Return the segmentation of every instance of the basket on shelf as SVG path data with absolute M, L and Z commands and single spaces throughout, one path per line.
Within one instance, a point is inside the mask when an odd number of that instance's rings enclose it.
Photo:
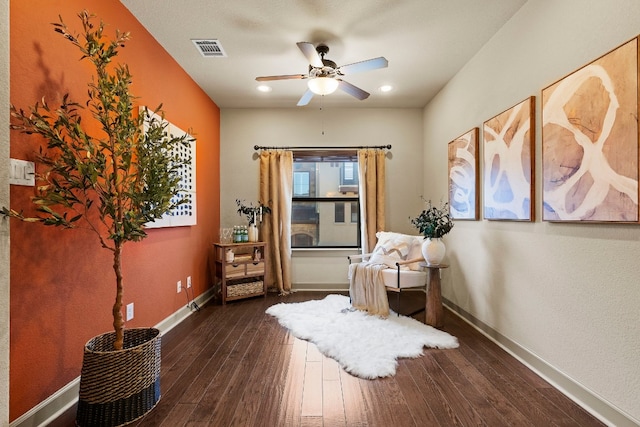
M 241 283 L 229 285 L 227 287 L 227 297 L 237 297 L 246 295 L 257 294 L 263 292 L 263 281 L 252 281 L 254 282 Z

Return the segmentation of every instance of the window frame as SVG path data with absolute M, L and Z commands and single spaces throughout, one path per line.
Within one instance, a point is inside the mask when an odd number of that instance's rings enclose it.
M 357 207 L 357 217 L 356 226 L 357 240 L 354 245 L 309 246 L 293 246 L 293 228 L 291 234 L 292 249 L 310 249 L 314 250 L 331 249 L 361 249 L 361 237 L 360 197 L 359 193 L 354 196 L 330 197 L 321 197 L 295 196 L 292 190 L 292 211 L 294 203 L 343 203 L 345 206 L 344 222 L 335 223 L 335 215 L 332 216 L 334 220 L 333 224 L 337 224 L 339 226 L 353 224 L 353 211 L 348 216 L 346 213 L 346 206 L 348 203 L 352 207 L 354 203 Z M 293 155 L 294 162 L 303 162 L 326 163 L 336 162 L 345 163 L 356 163 L 355 176 L 355 181 L 357 181 L 357 150 L 318 150 L 308 151 L 302 150 L 298 151 L 294 150 Z M 339 182 L 342 183 L 344 176 L 344 164 L 340 168 Z M 293 173 L 297 173 L 294 169 Z M 293 221 L 293 213 L 291 216 Z

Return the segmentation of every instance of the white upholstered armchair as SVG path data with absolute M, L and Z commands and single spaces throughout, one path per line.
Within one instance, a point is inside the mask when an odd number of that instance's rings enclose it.
M 398 293 L 407 288 L 426 288 L 427 274 L 418 264 L 424 261 L 421 251 L 423 237 L 391 232 L 380 232 L 376 233 L 378 240 L 371 253 L 354 255 L 349 256 L 349 270 L 350 292 L 353 302 L 354 296 L 354 289 L 367 289 L 365 294 L 371 294 L 388 290 Z M 367 267 L 376 268 L 377 274 L 366 276 L 371 283 L 361 283 L 355 284 L 354 264 L 364 263 Z M 377 276 L 379 279 L 370 279 Z

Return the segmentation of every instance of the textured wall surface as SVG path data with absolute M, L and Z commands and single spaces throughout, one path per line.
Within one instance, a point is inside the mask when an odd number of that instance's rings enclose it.
M 148 230 L 148 239 L 126 244 L 123 252 L 124 304 L 134 303 L 134 317 L 126 327 L 147 327 L 155 325 L 185 306 L 187 299 L 184 292 L 176 293 L 176 282 L 191 276 L 194 296 L 204 293 L 210 286 L 208 258 L 219 227 L 219 109 L 118 0 L 91 2 L 83 0 L 15 0 L 10 2 L 10 68 L 10 101 L 18 107 L 26 109 L 44 96 L 50 105 L 55 105 L 67 91 L 73 99 L 84 105 L 87 87 L 94 70 L 87 61 L 79 62 L 80 52 L 60 35 L 53 31 L 52 22 L 57 22 L 60 14 L 74 34 L 82 30 L 76 14 L 86 8 L 105 22 L 105 32 L 112 36 L 117 29 L 131 32 L 131 39 L 115 60 L 128 64 L 133 76 L 132 91 L 140 104 L 154 108 L 162 103 L 167 120 L 184 130 L 192 129 L 197 138 L 198 222 L 196 226 Z M 111 252 L 102 249 L 95 235 L 87 229 L 64 230 L 11 220 L 10 385 L 10 419 L 15 419 L 79 376 L 83 346 L 91 337 L 112 330 L 112 307 L 115 297 L 115 277 L 112 267 Z M 39 144 L 37 138 L 11 131 L 10 156 L 32 161 Z M 33 214 L 30 198 L 35 187 L 10 186 L 11 208 Z M 95 126 L 88 131 L 96 134 Z M 92 122 L 85 117 L 83 123 Z
M 541 161 L 540 102 L 542 89 L 629 40 L 640 33 L 640 3 L 634 0 L 598 1 L 529 1 L 458 74 L 425 109 L 425 192 L 434 196 L 447 189 L 447 143 L 461 134 L 530 96 L 536 95 L 536 223 L 523 223 L 490 221 L 458 222 L 446 241 L 451 265 L 443 287 L 444 296 L 504 336 L 521 346 L 622 412 L 640 421 L 640 369 L 638 363 L 640 344 L 640 287 L 637 282 L 640 274 L 640 225 L 554 224 L 541 221 Z

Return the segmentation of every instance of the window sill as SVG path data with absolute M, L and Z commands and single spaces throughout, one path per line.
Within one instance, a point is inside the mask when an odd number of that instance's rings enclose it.
M 332 248 L 328 247 L 324 248 L 292 248 L 292 252 L 294 256 L 306 256 L 310 257 L 317 256 L 344 256 L 356 254 L 360 254 L 362 252 L 361 248 Z

